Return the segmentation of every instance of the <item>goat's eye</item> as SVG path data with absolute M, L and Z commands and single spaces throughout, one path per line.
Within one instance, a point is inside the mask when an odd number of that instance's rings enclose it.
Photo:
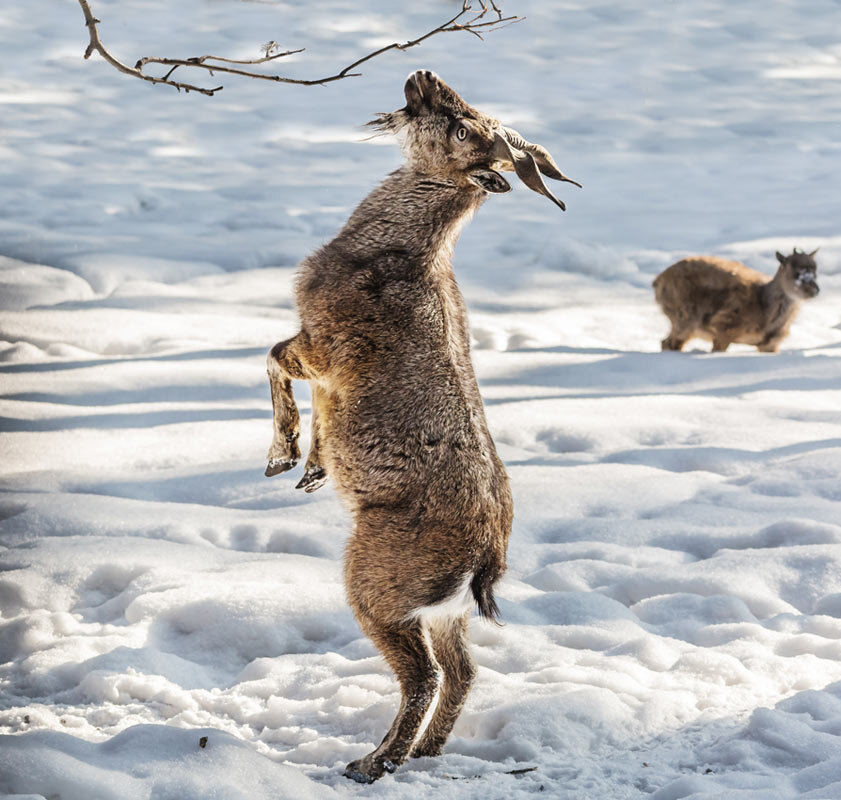
M 459 141 L 463 141 L 467 138 L 468 134 L 468 130 L 466 126 L 460 125 L 456 132 L 456 137 Z

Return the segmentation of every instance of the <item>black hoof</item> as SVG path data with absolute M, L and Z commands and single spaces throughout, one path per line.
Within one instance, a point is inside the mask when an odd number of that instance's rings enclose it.
M 392 773 L 396 771 L 398 765 L 389 759 L 375 758 L 368 756 L 348 764 L 344 772 L 344 776 L 359 783 L 369 784 L 380 778 L 385 772 Z
M 327 474 L 325 470 L 319 466 L 308 467 L 300 480 L 295 487 L 297 489 L 303 489 L 308 493 L 313 492 L 322 487 L 327 481 Z
M 287 471 L 293 468 L 297 463 L 297 459 L 287 460 L 279 460 L 273 459 L 269 461 L 264 474 L 267 478 Z
M 377 778 L 357 770 L 353 770 L 348 766 L 343 773 L 345 777 L 355 781 L 358 783 L 369 784 L 373 783 Z

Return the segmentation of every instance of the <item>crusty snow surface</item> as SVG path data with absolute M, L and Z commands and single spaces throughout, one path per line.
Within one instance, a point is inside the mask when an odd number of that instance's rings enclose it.
M 841 798 L 841 6 L 832 0 L 653 2 L 506 2 L 528 20 L 485 39 L 452 33 L 365 64 L 363 77 L 312 89 L 213 76 L 227 88 L 213 98 L 145 85 L 81 55 L 87 39 L 79 7 L 71 0 L 27 0 L 0 13 L 0 431 L 0 687 L 0 794 L 68 800 L 254 800 L 347 797 L 414 798 L 737 799 Z M 512 479 L 516 511 L 508 575 L 498 588 L 505 626 L 470 623 L 478 680 L 442 758 L 413 761 L 368 788 L 344 780 L 341 768 L 379 743 L 400 697 L 393 675 L 355 623 L 344 599 L 340 559 L 350 524 L 330 485 L 309 496 L 293 489 L 301 470 L 269 480 L 262 475 L 271 429 L 264 352 L 298 329 L 291 288 L 296 261 L 333 234 L 361 197 L 401 160 L 388 140 L 364 141 L 363 121 L 401 105 L 403 77 L 416 67 L 433 68 L 471 102 L 545 145 L 584 189 L 558 185 L 567 214 L 524 188 L 488 201 L 458 242 L 455 264 L 470 309 L 475 361 L 491 428 Z M 281 65 L 297 76 L 327 75 L 364 52 L 426 30 L 454 12 L 455 3 L 281 2 L 95 0 L 103 40 L 128 63 L 148 54 L 253 57 L 266 39 L 309 49 Z M 684 254 L 715 251 L 771 273 L 775 252 L 820 248 L 821 297 L 806 305 L 778 356 L 738 346 L 719 356 L 697 341 L 684 354 L 658 352 L 667 326 L 649 290 L 653 275 Z M 297 388 L 306 428 L 310 395 Z

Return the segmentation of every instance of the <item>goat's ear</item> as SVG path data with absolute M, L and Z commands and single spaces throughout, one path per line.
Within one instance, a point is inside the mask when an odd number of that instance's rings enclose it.
M 490 169 L 474 169 L 468 175 L 468 179 L 473 183 L 489 193 L 505 193 L 511 191 L 511 185 L 501 174 L 494 170 Z
M 776 256 L 778 260 L 783 265 L 786 261 L 786 257 L 778 251 L 777 250 L 776 255 Z
M 810 253 L 809 254 L 810 257 L 814 258 L 814 257 L 817 253 L 819 249 L 820 248 L 817 248 Z

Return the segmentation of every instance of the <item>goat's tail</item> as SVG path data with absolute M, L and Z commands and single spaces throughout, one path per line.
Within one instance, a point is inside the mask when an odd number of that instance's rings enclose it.
M 500 611 L 495 598 L 493 588 L 496 581 L 500 574 L 497 565 L 490 561 L 486 561 L 477 568 L 470 583 L 471 590 L 478 607 L 479 613 L 482 617 L 500 626 Z

